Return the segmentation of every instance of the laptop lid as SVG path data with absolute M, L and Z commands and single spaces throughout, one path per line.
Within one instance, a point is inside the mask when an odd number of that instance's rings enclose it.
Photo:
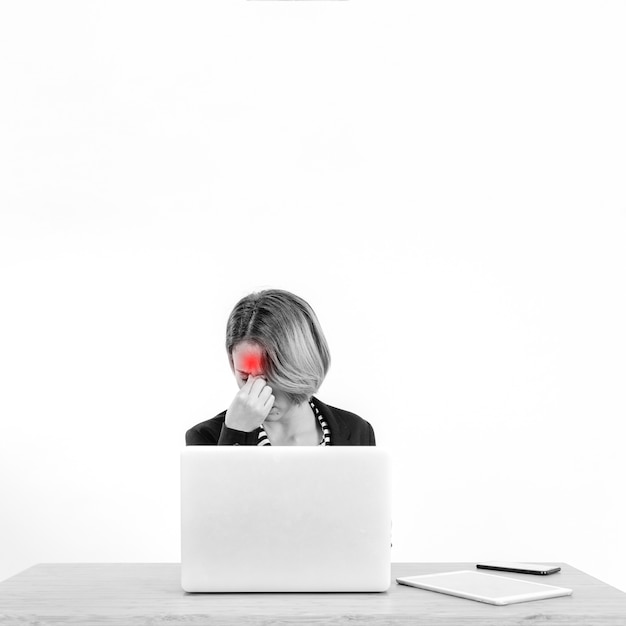
M 181 452 L 182 564 L 182 588 L 190 592 L 279 592 L 386 591 L 390 584 L 391 538 L 390 457 L 388 452 L 378 447 L 310 446 L 287 447 L 225 446 L 188 446 Z

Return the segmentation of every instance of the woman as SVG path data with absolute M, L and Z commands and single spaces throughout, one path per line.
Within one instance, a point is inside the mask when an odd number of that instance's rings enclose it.
M 243 297 L 233 309 L 227 322 L 226 347 L 231 367 L 239 388 L 228 410 L 191 428 L 186 434 L 186 445 L 376 445 L 372 425 L 355 414 L 329 406 L 314 397 L 325 377 L 330 364 L 330 356 L 327 344 L 314 311 L 302 298 L 284 290 L 266 290 Z

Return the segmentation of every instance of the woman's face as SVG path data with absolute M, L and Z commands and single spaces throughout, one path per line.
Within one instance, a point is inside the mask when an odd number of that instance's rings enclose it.
M 243 341 L 234 346 L 231 353 L 233 370 L 238 387 L 241 389 L 247 380 L 249 376 L 258 376 L 263 378 L 267 381 L 262 370 L 263 352 L 261 348 L 257 344 L 247 341 Z M 275 397 L 274 405 L 267 417 L 265 421 L 274 421 L 283 418 L 294 406 L 285 395 L 273 388 L 272 392 Z

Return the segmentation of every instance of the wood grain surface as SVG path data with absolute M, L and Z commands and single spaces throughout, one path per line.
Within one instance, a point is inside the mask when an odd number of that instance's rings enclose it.
M 252 625 L 320 624 L 381 625 L 447 625 L 500 626 L 533 624 L 602 626 L 607 625 L 626 626 L 626 594 L 566 564 L 560 564 L 562 572 L 545 577 L 500 573 L 504 575 L 572 588 L 573 596 L 502 606 L 495 606 L 400 585 L 395 582 L 396 577 L 476 568 L 474 563 L 398 563 L 392 565 L 390 590 L 383 593 L 311 593 L 187 594 L 180 588 L 180 564 L 40 564 L 0 583 L 0 625 L 120 625 Z

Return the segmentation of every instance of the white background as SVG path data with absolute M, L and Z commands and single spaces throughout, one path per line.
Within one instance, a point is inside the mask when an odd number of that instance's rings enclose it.
M 379 444 L 394 450 L 393 561 L 562 560 L 626 591 L 624 452 L 626 320 L 626 8 L 622 2 L 444 1 L 248 2 L 240 0 L 189 2 L 4 2 L 0 8 L 0 580 L 42 561 L 179 561 L 179 453 L 186 429 L 228 407 L 235 390 L 223 346 L 226 316 L 239 297 L 266 286 L 288 289 L 306 298 L 317 312 L 330 344 L 334 364 L 318 396 L 327 403 L 354 411 L 373 423 Z

